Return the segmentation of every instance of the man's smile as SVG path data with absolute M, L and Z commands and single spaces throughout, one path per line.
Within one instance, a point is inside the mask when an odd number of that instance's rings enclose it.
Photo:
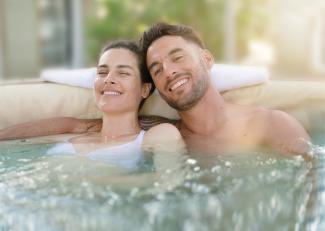
M 187 83 L 189 80 L 189 78 L 183 78 L 177 81 L 172 84 L 170 84 L 169 91 L 173 91 Z

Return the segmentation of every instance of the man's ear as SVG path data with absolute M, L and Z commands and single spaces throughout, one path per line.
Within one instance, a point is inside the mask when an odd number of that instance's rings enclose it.
M 208 69 L 211 69 L 214 64 L 215 63 L 214 58 L 210 51 L 206 49 L 202 49 L 201 51 L 202 57 L 207 66 Z
M 151 83 L 143 83 L 142 86 L 142 93 L 141 95 L 144 99 L 148 97 L 149 96 L 152 85 Z

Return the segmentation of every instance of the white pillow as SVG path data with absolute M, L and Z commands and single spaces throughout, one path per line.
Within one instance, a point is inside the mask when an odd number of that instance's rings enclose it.
M 269 77 L 269 74 L 266 68 L 261 67 L 247 66 L 234 65 L 222 64 L 215 64 L 211 70 L 212 82 L 218 91 L 224 91 L 257 84 L 263 83 L 267 81 Z M 76 86 L 86 88 L 93 88 L 93 84 L 96 73 L 96 68 L 86 68 L 84 69 L 77 69 L 73 70 L 63 69 L 50 69 L 42 71 L 41 75 L 41 79 L 50 82 L 58 83 L 72 86 Z

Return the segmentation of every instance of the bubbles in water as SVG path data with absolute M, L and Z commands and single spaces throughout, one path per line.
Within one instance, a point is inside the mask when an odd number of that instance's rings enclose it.
M 291 230 L 293 226 L 301 230 L 305 230 L 301 220 L 305 220 L 308 213 L 307 205 L 313 196 L 311 186 L 313 182 L 310 178 L 309 172 L 316 169 L 309 168 L 304 159 L 297 157 L 284 158 L 258 154 L 250 156 L 223 156 L 201 157 L 196 159 L 190 158 L 184 160 L 180 169 L 167 168 L 162 171 L 166 176 L 166 182 L 158 180 L 152 181 L 149 186 L 133 187 L 121 184 L 126 187 L 117 188 L 107 183 L 97 183 L 86 177 L 93 174 L 100 177 L 111 177 L 110 173 L 102 174 L 108 169 L 102 166 L 80 163 L 73 165 L 65 164 L 74 160 L 69 157 L 64 160 L 41 158 L 36 160 L 21 156 L 4 158 L 0 154 L 1 168 L 6 170 L 0 174 L 0 228 L 3 223 L 12 229 L 26 228 L 26 218 L 30 222 L 29 226 L 37 230 L 105 230 L 113 228 L 120 230 L 129 228 L 137 230 L 215 230 L 217 226 L 221 230 L 254 230 Z M 319 195 L 318 204 L 324 205 L 324 193 Z M 181 180 L 177 180 L 177 184 L 167 185 L 179 175 Z M 318 165 L 318 170 L 324 175 L 324 167 Z M 137 180 L 136 174 L 130 173 L 122 173 L 133 177 Z M 208 168 L 201 163 L 210 163 Z M 320 188 L 324 191 L 324 181 Z
M 217 165 L 211 168 L 211 173 L 217 173 L 221 170 L 221 166 Z
M 193 165 L 197 164 L 197 161 L 194 159 L 189 158 L 189 160 L 188 158 L 186 162 L 191 165 Z
M 197 166 L 192 169 L 196 172 L 200 171 L 201 168 L 198 166 Z
M 229 161 L 226 161 L 225 164 L 225 166 L 230 168 L 232 165 L 233 164 Z
M 148 219 L 149 223 L 153 225 L 155 223 L 156 219 L 159 215 L 159 214 L 161 211 L 161 203 L 157 202 L 150 202 L 152 203 L 148 203 L 144 205 L 144 209 L 146 210 L 148 217 Z
M 136 188 L 133 188 L 130 192 L 129 196 L 132 198 L 136 197 L 138 195 L 139 191 L 139 189 L 135 187 Z

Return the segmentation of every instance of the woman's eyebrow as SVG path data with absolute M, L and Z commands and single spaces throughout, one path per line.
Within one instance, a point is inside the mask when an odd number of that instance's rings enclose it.
M 102 65 L 98 65 L 97 68 L 107 68 L 109 67 L 105 64 L 100 64 Z
M 126 68 L 134 71 L 134 68 L 132 66 L 124 64 L 117 65 L 117 68 L 120 69 L 125 69 Z M 100 64 L 102 65 L 98 65 L 97 68 L 97 69 L 102 68 L 108 68 L 108 65 L 104 64 Z
M 122 65 L 118 65 L 117 68 L 121 69 L 125 68 L 129 69 L 134 70 L 134 68 L 132 66 L 123 64 L 124 65 L 120 64 Z

